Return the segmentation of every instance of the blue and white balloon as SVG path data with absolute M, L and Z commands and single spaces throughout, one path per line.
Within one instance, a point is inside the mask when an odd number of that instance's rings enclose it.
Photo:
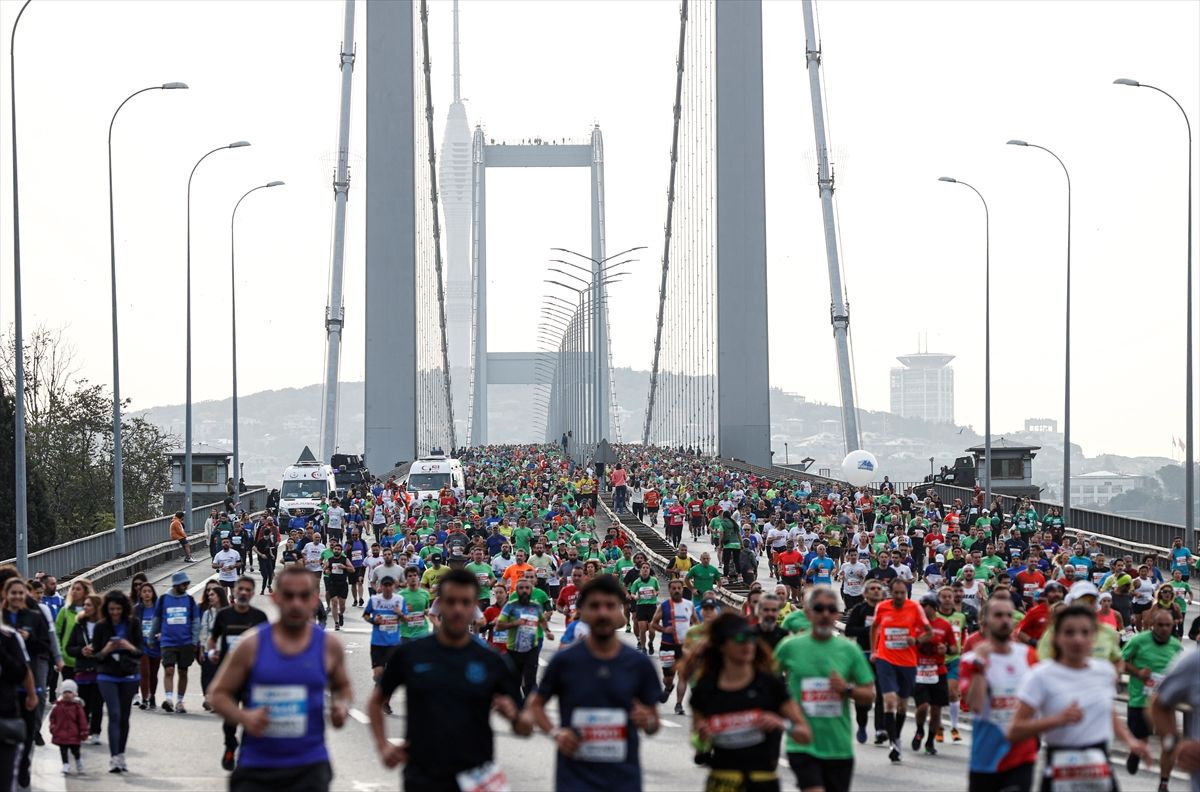
M 848 453 L 842 463 L 842 478 L 853 486 L 858 487 L 864 486 L 879 478 L 878 473 L 878 464 L 876 458 L 869 452 L 860 449 Z

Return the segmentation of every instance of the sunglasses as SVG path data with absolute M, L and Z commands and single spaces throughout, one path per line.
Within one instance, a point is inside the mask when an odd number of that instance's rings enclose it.
M 743 644 L 753 640 L 755 637 L 753 633 L 747 630 L 743 630 L 729 636 L 728 640 L 734 643 Z
M 826 613 L 831 614 L 835 614 L 838 612 L 838 608 L 833 605 L 823 605 L 819 604 L 810 606 L 810 610 L 815 614 L 822 614 Z

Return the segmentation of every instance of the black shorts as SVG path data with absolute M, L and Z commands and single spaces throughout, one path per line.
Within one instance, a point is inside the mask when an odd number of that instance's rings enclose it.
M 669 643 L 664 642 L 661 646 L 660 653 L 660 664 L 661 662 L 661 654 L 666 653 L 673 655 L 676 665 L 682 658 L 684 653 L 682 645 Z M 664 675 L 670 674 L 674 674 L 675 663 L 662 668 Z
M 195 647 L 192 645 L 181 646 L 163 647 L 161 650 L 161 664 L 165 667 L 178 667 L 182 669 L 188 668 L 195 660 Z
M 370 647 L 370 660 L 372 668 L 385 667 L 387 663 L 398 647 L 399 646 L 385 646 L 372 644 Z
M 854 759 L 821 759 L 805 753 L 795 752 L 787 752 L 788 762 L 796 777 L 797 785 L 801 790 L 816 787 L 823 787 L 826 792 L 849 792 L 853 775 Z
M 946 674 L 940 674 L 936 683 L 930 684 L 915 683 L 913 687 L 913 697 L 915 704 L 919 706 L 926 704 L 939 707 L 949 707 L 948 680 Z
M 1153 603 L 1140 604 L 1138 603 L 1133 603 L 1131 609 L 1131 613 L 1135 615 L 1140 614 L 1148 610 L 1152 607 Z
M 331 575 L 326 580 L 326 591 L 329 596 L 343 598 L 347 597 L 349 588 L 349 583 L 346 575 Z
M 328 792 L 333 775 L 329 761 L 320 763 L 280 768 L 249 768 L 239 764 L 229 778 L 229 792 L 278 792 L 281 788 L 293 792 Z
M 356 567 L 353 574 L 350 577 L 352 583 L 361 583 L 365 576 L 365 567 Z
M 657 605 L 653 604 L 637 604 L 635 607 L 635 617 L 638 622 L 651 622 L 657 609 Z
M 781 578 L 781 583 L 790 587 L 799 588 L 803 586 L 803 578 L 800 576 L 785 576 Z
M 1028 792 L 1032 789 L 1035 764 L 1029 763 L 1016 766 L 1003 771 L 993 773 L 979 772 L 969 772 L 969 792 Z
M 705 523 L 704 517 L 690 517 L 690 524 L 692 528 L 698 528 L 702 527 Z
M 1136 738 L 1144 740 L 1150 736 L 1151 732 L 1151 727 L 1145 716 L 1145 707 L 1129 707 L 1127 710 L 1127 716 L 1126 721 L 1130 731 Z

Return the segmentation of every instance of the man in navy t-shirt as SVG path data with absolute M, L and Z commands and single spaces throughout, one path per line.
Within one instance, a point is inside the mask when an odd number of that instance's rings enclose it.
M 597 576 L 580 589 L 576 606 L 590 631 L 586 638 L 554 654 L 536 692 L 529 698 L 522 717 L 553 736 L 557 747 L 556 782 L 557 790 L 623 790 L 638 792 L 642 789 L 638 729 L 652 736 L 660 726 L 656 706 L 662 691 L 655 668 L 649 658 L 618 640 L 617 631 L 624 622 L 625 593 L 614 576 Z M 557 729 L 545 711 L 545 703 L 558 696 L 561 722 Z

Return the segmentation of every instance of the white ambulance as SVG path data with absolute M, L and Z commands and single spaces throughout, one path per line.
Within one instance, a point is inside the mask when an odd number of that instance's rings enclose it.
M 465 479 L 462 465 L 460 461 L 435 452 L 412 462 L 403 482 L 406 489 L 411 495 L 415 506 L 430 498 L 436 502 L 442 488 L 448 486 L 460 497 L 465 490 Z
M 280 490 L 279 508 L 281 516 L 288 512 L 295 516 L 309 516 L 318 509 L 322 495 L 328 498 L 337 492 L 334 470 L 331 465 L 323 463 L 314 456 L 307 445 L 295 464 L 287 467 L 283 472 Z

